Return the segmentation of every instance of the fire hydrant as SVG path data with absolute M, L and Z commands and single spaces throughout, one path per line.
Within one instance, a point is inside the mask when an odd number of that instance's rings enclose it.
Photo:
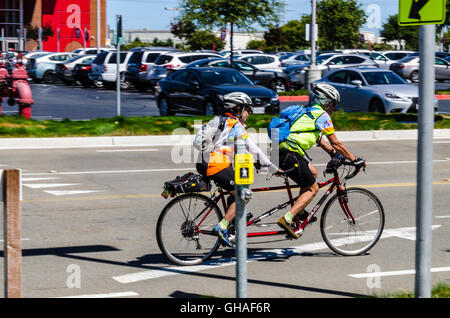
M 17 103 L 19 108 L 19 114 L 27 118 L 31 118 L 31 106 L 34 102 L 32 95 L 31 89 L 27 81 L 28 75 L 23 62 L 23 58 L 22 54 L 17 55 L 16 67 L 10 75 L 5 66 L 5 61 L 2 55 L 0 53 L 0 115 L 1 113 L 1 104 L 4 100 L 4 96 L 8 98 L 7 102 L 11 107 Z

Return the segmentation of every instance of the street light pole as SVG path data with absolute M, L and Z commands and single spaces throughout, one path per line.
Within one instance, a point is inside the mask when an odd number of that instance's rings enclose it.
M 305 85 L 307 89 L 310 89 L 310 84 L 316 80 L 321 79 L 321 72 L 316 66 L 316 42 L 317 38 L 316 25 L 316 0 L 311 1 L 312 6 L 311 21 L 310 31 L 311 51 L 311 60 L 309 68 L 305 68 Z
M 100 50 L 101 42 L 100 44 L 101 32 L 101 0 L 97 0 L 97 32 L 96 36 L 97 54 L 101 53 L 100 52 Z

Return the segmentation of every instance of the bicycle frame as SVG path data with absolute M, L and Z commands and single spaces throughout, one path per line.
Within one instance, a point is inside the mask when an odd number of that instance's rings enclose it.
M 345 198 L 345 192 L 342 187 L 338 174 L 336 172 L 333 178 L 323 182 L 318 182 L 319 188 L 322 188 L 331 184 L 331 185 L 315 206 L 309 215 L 301 224 L 297 221 L 297 227 L 296 231 L 303 231 L 306 226 L 317 212 L 332 192 L 333 193 L 337 188 L 338 199 L 343 211 L 347 218 L 352 220 L 355 224 L 355 219 L 351 213 Z M 286 189 L 288 194 L 289 200 L 265 212 L 261 215 L 252 219 L 247 222 L 247 227 L 256 224 L 265 218 L 270 216 L 289 205 L 293 206 L 298 196 L 294 198 L 292 194 L 292 189 L 301 188 L 297 185 L 291 186 L 288 179 L 285 178 L 285 186 L 266 187 L 250 189 L 251 191 L 256 193 L 258 192 L 282 190 Z M 214 207 L 221 201 L 224 211 L 227 211 L 227 207 L 225 199 L 225 195 L 229 195 L 231 193 L 218 188 L 219 196 L 211 198 L 214 204 L 209 210 L 196 227 L 196 230 L 203 234 L 213 234 L 213 231 L 203 230 L 199 230 L 199 227 L 203 220 L 207 217 Z M 277 231 L 254 232 L 247 233 L 247 237 L 256 237 L 278 235 L 287 234 L 287 232 L 283 230 Z M 203 214 L 204 210 L 199 214 Z

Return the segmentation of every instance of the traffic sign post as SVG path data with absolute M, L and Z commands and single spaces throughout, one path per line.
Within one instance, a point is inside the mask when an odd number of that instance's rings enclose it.
M 420 25 L 419 44 L 419 56 L 420 60 L 419 71 L 419 95 L 418 140 L 417 152 L 418 156 L 417 175 L 416 220 L 416 253 L 415 266 L 416 270 L 415 283 L 415 297 L 431 298 L 431 268 L 432 246 L 432 214 L 433 206 L 432 201 L 433 193 L 432 189 L 433 171 L 433 140 L 434 118 L 434 107 L 433 102 L 435 74 L 434 68 L 435 56 L 435 24 L 442 24 L 445 20 L 446 14 L 445 10 L 446 6 L 445 0 L 399 0 L 399 9 L 398 22 L 400 26 Z
M 440 24 L 444 23 L 446 16 L 445 12 L 446 4 L 446 0 L 399 0 L 399 5 L 398 24 L 401 26 L 422 25 L 427 24 Z
M 245 153 L 245 142 L 242 139 L 235 141 L 235 191 L 236 213 L 235 225 L 236 237 L 236 288 L 237 298 L 247 298 L 247 233 L 246 229 L 247 218 L 245 208 L 246 202 L 252 197 L 252 193 L 248 186 L 253 183 L 253 157 L 251 154 Z

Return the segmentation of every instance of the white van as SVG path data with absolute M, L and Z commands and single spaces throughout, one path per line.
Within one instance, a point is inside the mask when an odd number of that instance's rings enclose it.
M 106 51 L 99 53 L 92 63 L 92 70 L 89 74 L 89 78 L 94 81 L 101 81 L 108 88 L 113 88 L 116 82 L 117 76 L 117 54 L 115 50 L 113 51 Z M 124 74 L 129 60 L 133 52 L 120 52 L 120 62 L 119 69 L 122 89 L 127 89 L 131 86 L 129 82 L 125 81 Z

